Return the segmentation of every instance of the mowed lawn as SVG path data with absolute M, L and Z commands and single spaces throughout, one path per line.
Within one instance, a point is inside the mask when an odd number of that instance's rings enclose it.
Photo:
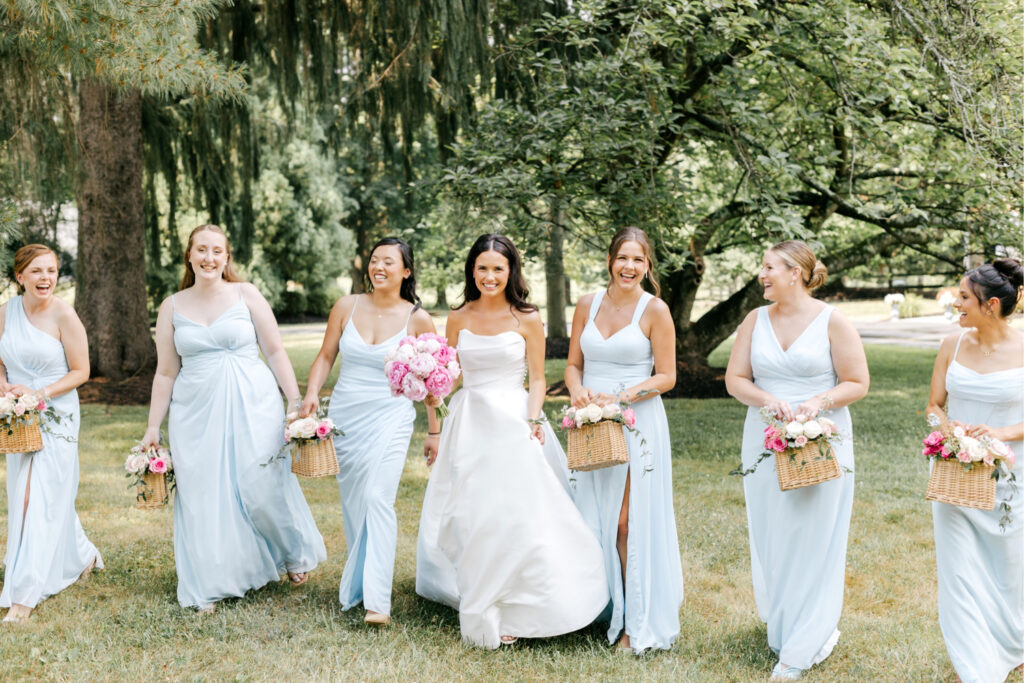
M 461 645 L 456 612 L 415 596 L 415 544 L 420 506 L 429 474 L 421 456 L 425 425 L 421 411 L 398 496 L 399 539 L 394 588 L 393 627 L 378 630 L 364 626 L 360 608 L 342 613 L 336 595 L 346 551 L 338 493 L 334 478 L 301 481 L 330 556 L 303 587 L 274 584 L 238 600 L 225 601 L 207 618 L 176 604 L 171 510 L 137 511 L 122 469 L 125 450 L 143 433 L 147 407 L 84 406 L 78 510 L 85 530 L 102 552 L 107 569 L 43 602 L 28 625 L 0 628 L 0 679 L 261 680 L 265 679 L 544 680 L 630 679 L 700 681 L 765 680 L 774 662 L 751 593 L 745 511 L 740 480 L 727 474 L 737 463 L 744 408 L 732 400 L 668 400 L 673 441 L 673 479 L 685 584 L 681 634 L 673 649 L 636 658 L 614 653 L 606 644 L 601 626 L 558 638 L 525 642 L 493 652 Z M 870 396 L 854 408 L 857 479 L 840 641 L 832 657 L 809 673 L 807 680 L 937 681 L 953 679 L 937 622 L 935 576 L 930 509 L 923 499 L 927 468 L 918 444 L 924 430 L 923 408 L 933 357 L 932 351 L 887 347 L 868 347 L 873 382 Z M 302 381 L 321 339 L 316 335 L 295 335 L 285 338 Z M 549 363 L 549 380 L 559 377 L 565 361 Z M 6 533 L 6 498 L 0 506 L 0 533 Z M 724 365 L 726 349 L 719 349 L 711 361 Z M 547 406 L 553 415 L 562 405 L 555 399 Z

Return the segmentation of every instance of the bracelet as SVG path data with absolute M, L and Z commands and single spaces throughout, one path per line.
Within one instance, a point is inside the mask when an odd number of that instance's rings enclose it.
M 428 436 L 440 436 L 441 432 L 429 432 L 428 430 L 427 435 Z
M 823 405 L 823 410 L 827 410 L 831 408 L 834 404 L 834 400 L 831 396 L 827 391 L 822 397 Z

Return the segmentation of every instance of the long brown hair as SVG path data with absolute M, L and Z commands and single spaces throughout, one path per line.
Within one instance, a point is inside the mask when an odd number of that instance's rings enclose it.
M 521 312 L 537 311 L 537 306 L 528 301 L 529 291 L 526 281 L 522 274 L 521 259 L 518 251 L 510 239 L 501 234 L 487 234 L 479 236 L 470 249 L 465 265 L 465 282 L 463 294 L 463 303 L 455 307 L 456 311 L 467 303 L 479 299 L 481 293 L 475 282 L 474 273 L 477 258 L 484 252 L 493 251 L 505 257 L 509 264 L 509 274 L 504 293 L 510 307 Z
M 647 260 L 648 269 L 647 276 L 654 291 L 655 296 L 660 296 L 660 285 L 657 278 L 653 250 L 647 235 L 643 230 L 637 227 L 629 226 L 621 229 L 614 235 L 608 249 L 608 267 L 609 276 L 612 275 L 611 265 L 617 256 L 624 243 L 630 241 L 638 243 L 641 247 Z
M 202 231 L 210 231 L 224 236 L 227 256 L 227 261 L 222 274 L 222 279 L 228 282 L 241 282 L 245 281 L 236 273 L 233 267 L 233 258 L 231 248 L 225 232 L 222 228 L 214 224 L 205 224 L 197 227 L 190 233 L 184 253 L 185 270 L 179 287 L 179 291 L 189 288 L 195 283 L 195 274 L 189 259 L 195 236 Z
M 60 266 L 60 261 L 58 256 L 54 250 L 45 245 L 36 243 L 23 246 L 17 250 L 14 259 L 13 269 L 15 277 L 25 271 L 32 262 L 38 257 L 47 254 L 52 254 L 57 263 L 58 271 Z M 19 292 L 24 293 L 25 289 L 19 282 L 17 285 Z

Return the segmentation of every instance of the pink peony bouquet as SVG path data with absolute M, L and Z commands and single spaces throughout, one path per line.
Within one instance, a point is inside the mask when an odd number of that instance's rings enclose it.
M 993 477 L 1007 476 L 1015 465 L 1015 455 L 1010 447 L 1001 441 L 986 436 L 979 439 L 969 436 L 963 426 L 943 422 L 935 415 L 929 415 L 928 419 L 929 425 L 935 429 L 922 440 L 922 455 L 929 458 L 956 459 L 969 471 L 977 462 L 996 467 Z
M 397 347 L 388 352 L 384 369 L 393 396 L 403 396 L 413 401 L 423 401 L 428 395 L 443 400 L 437 410 L 440 417 L 448 416 L 448 410 L 443 401 L 451 392 L 455 382 L 462 372 L 456 358 L 456 350 L 449 346 L 446 338 L 436 334 L 425 333 L 416 337 L 408 336 L 401 340 Z

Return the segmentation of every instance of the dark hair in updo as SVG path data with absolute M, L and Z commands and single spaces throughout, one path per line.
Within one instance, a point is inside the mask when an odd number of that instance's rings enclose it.
M 1000 302 L 1000 316 L 1005 318 L 1012 314 L 1021 296 L 1021 289 L 1024 284 L 1024 271 L 1020 260 L 1015 258 L 1003 258 L 995 261 L 990 264 L 986 263 L 967 272 L 965 276 L 972 292 L 981 304 L 993 297 L 998 298 Z

